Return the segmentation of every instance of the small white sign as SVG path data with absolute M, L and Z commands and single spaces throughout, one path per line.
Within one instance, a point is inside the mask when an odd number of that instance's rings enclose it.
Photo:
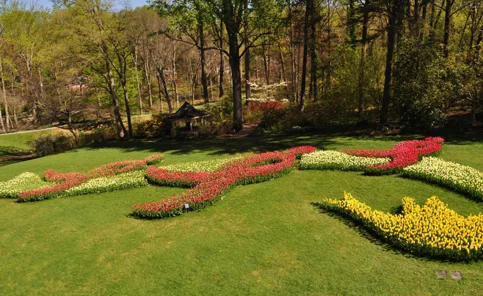
M 187 202 L 184 206 L 185 209 L 189 209 L 190 207 L 188 203 Z

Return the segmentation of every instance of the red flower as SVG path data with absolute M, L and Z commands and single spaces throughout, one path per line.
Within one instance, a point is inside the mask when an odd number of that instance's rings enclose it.
M 391 150 L 369 150 L 357 149 L 353 150 L 343 149 L 342 151 L 351 155 L 369 157 L 390 157 L 391 161 L 387 163 L 378 165 L 368 166 L 367 169 L 370 172 L 382 173 L 387 172 L 391 172 L 395 170 L 399 170 L 415 163 L 419 161 L 421 156 L 429 155 L 437 152 L 441 150 L 444 139 L 440 137 L 429 137 L 422 140 L 414 140 L 397 143 Z
M 182 186 L 187 186 L 192 188 L 178 195 L 163 199 L 157 202 L 148 202 L 143 205 L 137 204 L 133 206 L 133 215 L 138 217 L 147 218 L 161 218 L 179 215 L 183 212 L 201 209 L 217 201 L 224 192 L 231 187 L 237 184 L 248 184 L 267 180 L 289 171 L 294 164 L 295 160 L 295 155 L 291 153 L 281 152 L 269 152 L 250 156 L 225 164 L 219 171 L 211 173 L 199 172 L 200 173 L 184 172 L 170 172 L 166 170 L 149 166 L 146 175 L 149 182 L 161 185 Z

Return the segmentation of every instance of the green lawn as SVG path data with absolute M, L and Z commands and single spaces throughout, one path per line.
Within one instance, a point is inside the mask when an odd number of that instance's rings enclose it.
M 342 197 L 345 190 L 376 209 L 394 212 L 404 196 L 411 196 L 421 203 L 435 194 L 453 209 L 464 215 L 483 212 L 483 205 L 441 188 L 396 176 L 369 177 L 358 173 L 323 171 L 297 171 L 283 177 L 267 182 L 233 188 L 219 203 L 202 211 L 164 220 L 144 221 L 128 217 L 132 204 L 158 200 L 184 190 L 175 188 L 149 187 L 103 194 L 62 198 L 35 203 L 18 204 L 6 199 L 0 199 L 0 295 L 290 295 L 483 295 L 483 261 L 471 263 L 453 263 L 420 258 L 396 251 L 376 240 L 351 222 L 317 210 L 309 202 L 329 197 Z M 166 154 L 165 164 L 214 159 L 248 152 L 281 149 L 303 144 L 311 144 L 321 149 L 362 148 L 388 148 L 404 138 L 375 139 L 340 137 L 309 136 L 277 138 L 249 138 L 225 141 L 221 140 L 147 143 L 127 142 L 100 147 L 91 147 L 0 167 L 0 182 L 26 171 L 41 173 L 48 168 L 64 171 L 87 169 L 107 162 L 124 159 L 139 159 L 157 152 Z M 472 166 L 483 171 L 483 141 L 454 140 L 444 146 L 440 158 Z M 436 279 L 436 269 L 449 272 L 456 270 L 462 272 L 463 280 Z
M 29 144 L 40 137 L 51 135 L 60 131 L 56 130 L 44 130 L 42 131 L 35 131 L 23 133 L 19 133 L 6 135 L 0 135 L 0 157 L 5 156 L 22 155 L 33 149 Z

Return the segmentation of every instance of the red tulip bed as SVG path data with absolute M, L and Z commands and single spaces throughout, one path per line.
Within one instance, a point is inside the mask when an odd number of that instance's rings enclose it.
M 225 164 L 218 171 L 211 173 L 169 172 L 166 170 L 154 167 L 148 168 L 146 177 L 150 183 L 169 186 L 195 186 L 180 194 L 155 202 L 134 205 L 132 215 L 135 217 L 149 219 L 162 218 L 181 215 L 182 213 L 202 209 L 209 205 L 213 204 L 220 199 L 222 194 L 235 185 L 243 185 L 267 181 L 273 178 L 279 177 L 290 172 L 294 165 L 296 157 L 294 153 L 288 152 L 269 152 L 245 157 L 245 158 Z
M 185 187 L 190 188 L 184 192 L 162 200 L 133 206 L 132 215 L 136 217 L 149 219 L 176 216 L 186 212 L 202 209 L 218 201 L 225 192 L 234 186 L 263 182 L 286 174 L 295 166 L 295 160 L 302 155 L 314 152 L 316 148 L 312 146 L 298 146 L 290 149 L 286 152 L 270 152 L 253 155 L 225 163 L 215 172 L 197 172 L 173 171 L 149 165 L 163 160 L 163 154 L 154 155 L 142 160 L 132 160 L 115 162 L 103 165 L 86 172 L 59 173 L 49 169 L 44 173 L 46 181 L 55 182 L 54 185 L 26 191 L 19 193 L 17 201 L 21 202 L 32 201 L 38 201 L 66 195 L 66 191 L 92 179 L 103 178 L 146 169 L 145 178 L 149 183 L 162 186 Z M 441 150 L 444 139 L 437 137 L 430 137 L 423 140 L 416 140 L 400 142 L 391 149 L 387 150 L 343 150 L 344 152 L 355 156 L 374 157 L 389 157 L 391 161 L 383 164 L 366 166 L 365 171 L 372 173 L 379 174 L 399 172 L 404 168 L 419 161 L 422 156 L 433 154 Z M 127 184 L 121 187 L 113 185 L 114 190 L 129 188 L 129 182 L 123 182 Z M 79 189 L 80 194 L 92 192 Z M 135 184 L 141 183 L 137 178 Z
M 429 137 L 422 140 L 414 140 L 399 142 L 392 149 L 386 150 L 375 150 L 353 149 L 343 149 L 342 151 L 348 154 L 356 156 L 380 158 L 381 157 L 387 157 L 391 158 L 391 161 L 383 164 L 370 166 L 365 167 L 366 172 L 374 174 L 384 174 L 400 172 L 403 168 L 416 163 L 421 160 L 421 157 L 435 154 L 441 150 L 444 139 L 440 137 Z
M 289 152 L 295 155 L 297 159 L 300 159 L 303 154 L 308 154 L 313 152 L 316 151 L 316 147 L 312 146 L 297 146 L 299 147 L 294 147 L 289 149 Z
M 164 158 L 162 154 L 158 154 L 149 157 L 143 160 L 127 160 L 114 162 L 102 165 L 87 172 L 77 172 L 61 173 L 49 169 L 44 174 L 46 181 L 57 182 L 57 183 L 51 186 L 25 191 L 18 194 L 17 202 L 38 201 L 54 198 L 60 196 L 67 190 L 83 183 L 91 179 L 103 177 L 108 177 L 138 170 L 142 170 L 146 168 L 148 162 L 152 164 L 160 161 Z

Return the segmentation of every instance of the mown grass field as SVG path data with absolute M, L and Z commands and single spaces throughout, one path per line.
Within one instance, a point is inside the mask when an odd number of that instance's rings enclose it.
M 34 141 L 40 137 L 43 137 L 65 131 L 54 129 L 49 130 L 31 131 L 5 135 L 3 134 L 0 135 L 0 157 L 5 156 L 12 156 L 25 154 L 34 149 L 29 144 Z
M 380 242 L 351 222 L 317 210 L 309 203 L 327 197 L 341 197 L 345 190 L 378 210 L 395 211 L 404 196 L 411 196 L 421 203 L 435 194 L 453 209 L 465 215 L 483 212 L 483 205 L 445 189 L 392 175 L 379 177 L 367 176 L 357 173 L 326 171 L 295 171 L 286 176 L 264 183 L 237 187 L 227 193 L 221 202 L 202 211 L 164 220 L 137 220 L 127 216 L 133 204 L 157 200 L 183 190 L 175 188 L 151 187 L 102 194 L 61 198 L 36 203 L 18 204 L 6 199 L 0 199 L 0 295 L 306 295 L 483 295 L 483 262 L 457 263 L 426 259 L 399 252 Z M 244 153 L 282 149 L 309 143 L 320 149 L 363 148 L 388 148 L 404 138 L 376 139 L 341 137 L 308 136 L 276 138 L 248 138 L 225 141 L 218 140 L 196 141 L 167 141 L 155 143 L 130 142 L 98 147 L 91 147 L 0 167 L 0 182 L 26 171 L 40 174 L 48 168 L 66 172 L 87 169 L 112 161 L 124 159 L 139 159 L 158 152 L 165 153 L 167 164 L 215 159 Z M 483 141 L 449 140 L 439 157 L 483 170 Z M 437 279 L 435 270 L 461 271 L 463 280 Z

